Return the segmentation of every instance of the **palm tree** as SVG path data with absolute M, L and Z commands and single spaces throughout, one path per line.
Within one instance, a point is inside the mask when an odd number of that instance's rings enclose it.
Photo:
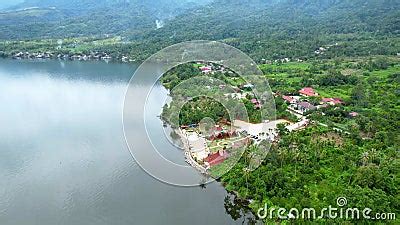
M 366 166 L 368 164 L 369 160 L 370 159 L 369 154 L 368 152 L 364 152 L 363 154 L 362 152 L 361 161 L 363 166 Z
M 279 148 L 278 150 L 278 154 L 280 158 L 280 166 L 282 169 L 283 165 L 283 161 L 286 155 L 286 152 L 284 148 Z
M 377 150 L 373 148 L 367 153 L 369 153 L 370 161 L 376 164 L 378 163 L 379 164 L 378 158 L 379 154 Z
M 244 176 L 245 174 L 246 184 L 246 197 L 248 196 L 249 188 L 249 184 L 248 179 L 250 172 L 250 168 L 249 170 L 246 166 L 244 169 L 243 167 Z
M 295 161 L 295 176 L 296 178 L 297 170 L 297 163 L 300 153 L 297 147 L 298 146 L 295 146 L 292 148 L 293 158 Z

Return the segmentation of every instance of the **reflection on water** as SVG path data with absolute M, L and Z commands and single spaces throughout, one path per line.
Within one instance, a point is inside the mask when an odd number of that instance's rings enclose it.
M 249 207 L 248 206 L 249 203 L 245 200 L 243 200 L 239 198 L 234 195 L 227 195 L 224 199 L 224 206 L 227 214 L 228 214 L 236 221 L 242 221 L 242 224 L 247 224 L 251 225 L 260 224 L 261 222 L 256 220 L 254 216 L 253 216 Z
M 15 224 L 169 224 L 173 225 L 186 224 L 242 224 L 242 219 L 234 220 L 225 212 L 224 199 L 228 193 L 217 183 L 213 183 L 204 188 L 181 188 L 166 185 L 155 180 L 143 172 L 134 162 L 125 145 L 122 128 L 122 103 L 127 82 L 134 71 L 135 66 L 124 64 L 108 64 L 103 62 L 35 61 L 0 60 L 0 225 Z M 153 122 L 155 127 L 162 127 L 162 124 L 156 116 Z M 174 149 L 172 159 L 181 156 L 179 150 Z M 159 93 L 166 93 L 160 86 Z M 157 143 L 161 145 L 170 143 Z M 142 85 L 147 85 L 145 80 Z

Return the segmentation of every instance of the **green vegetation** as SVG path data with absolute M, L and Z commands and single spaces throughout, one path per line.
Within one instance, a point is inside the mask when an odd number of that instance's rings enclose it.
M 177 15 L 180 11 L 184 11 L 208 2 L 208 0 L 201 0 L 194 3 L 187 0 L 171 0 L 167 1 L 159 0 L 132 0 L 128 1 L 122 0 L 25 0 L 22 4 L 18 4 L 9 10 L 0 12 L 0 39 L 31 39 L 77 37 L 98 37 L 123 35 L 125 37 L 133 37 L 140 38 L 143 33 L 156 29 L 156 20 L 166 20 Z
M 83 46 L 82 52 L 104 51 L 118 58 L 124 55 L 140 62 L 157 51 L 172 44 L 190 40 L 218 40 L 238 48 L 248 54 L 258 63 L 262 64 L 277 60 L 280 61 L 286 58 L 290 60 L 330 59 L 338 57 L 354 57 L 374 55 L 395 55 L 400 52 L 398 21 L 400 14 L 398 1 L 331 0 L 318 1 L 302 0 L 298 1 L 284 0 L 257 1 L 240 0 L 234 3 L 223 0 L 218 0 L 206 6 L 187 4 L 183 1 L 146 1 L 142 4 L 137 1 L 106 1 L 94 2 L 90 0 L 68 2 L 63 0 L 50 3 L 44 0 L 40 7 L 57 6 L 58 15 L 27 16 L 13 15 L 6 13 L 0 14 L 0 40 L 4 40 L 0 45 L 0 50 L 4 56 L 10 56 L 14 53 L 28 49 L 33 52 L 44 51 L 58 53 L 57 45 L 48 45 L 46 49 L 33 47 L 31 41 L 43 40 L 43 45 L 51 39 L 55 44 L 57 39 L 85 37 L 96 38 L 121 37 L 120 41 L 112 45 L 98 46 Z M 165 21 L 165 26 L 156 29 L 156 19 Z M 26 42 L 7 42 L 7 40 L 26 40 Z M 74 4 L 80 7 L 77 11 L 72 10 Z M 65 18 L 73 12 L 75 16 Z M 71 50 L 68 46 L 65 50 Z M 200 1 L 205 3 L 210 1 Z
M 271 207 L 284 207 L 288 209 L 294 207 L 300 209 L 310 207 L 314 207 L 317 211 L 330 205 L 335 206 L 337 197 L 346 197 L 348 201 L 348 207 L 357 207 L 361 209 L 368 207 L 372 209 L 374 213 L 379 212 L 388 212 L 399 213 L 399 165 L 398 145 L 388 144 L 382 145 L 380 138 L 359 142 L 350 136 L 345 136 L 324 128 L 314 126 L 302 131 L 286 134 L 282 134 L 279 143 L 273 146 L 262 165 L 256 171 L 245 173 L 246 162 L 246 153 L 241 161 L 221 179 L 228 190 L 237 192 L 240 197 L 253 200 L 250 205 L 254 213 L 266 203 Z
M 274 145 L 263 164 L 256 171 L 249 173 L 243 173 L 246 164 L 245 156 L 229 173 L 222 177 L 222 181 L 229 190 L 237 192 L 241 197 L 253 200 L 250 206 L 255 211 L 266 203 L 271 207 L 299 208 L 314 207 L 319 210 L 330 205 L 336 206 L 336 197 L 345 196 L 348 200 L 348 206 L 361 208 L 370 207 L 376 212 L 394 212 L 399 215 L 399 192 L 400 182 L 398 178 L 400 161 L 399 154 L 400 144 L 400 65 L 398 59 L 379 58 L 317 62 L 313 63 L 318 69 L 308 74 L 311 65 L 290 64 L 279 66 L 262 66 L 263 69 L 274 68 L 265 73 L 272 73 L 278 70 L 284 73 L 296 71 L 310 77 L 308 85 L 315 85 L 322 95 L 328 97 L 338 96 L 345 98 L 346 104 L 342 106 L 325 108 L 310 115 L 313 120 L 328 124 L 328 127 L 314 125 L 302 131 L 290 133 L 281 132 L 280 141 Z M 346 84 L 330 83 L 321 85 L 319 77 L 325 78 L 332 70 L 336 73 L 350 68 L 357 69 L 356 73 L 345 79 L 357 79 L 355 83 Z M 274 89 L 297 89 L 302 82 L 295 81 L 286 83 L 282 82 L 279 87 L 272 85 Z M 348 115 L 352 110 L 359 113 L 358 117 L 351 119 Z M 336 129 L 347 130 L 348 134 L 339 131 Z M 380 62 L 385 62 L 385 66 L 379 66 Z
M 261 109 L 255 108 L 255 104 L 250 101 L 253 98 L 251 90 L 247 93 L 239 88 L 245 84 L 244 80 L 232 71 L 228 70 L 220 71 L 220 66 L 215 64 L 207 64 L 215 71 L 206 74 L 201 72 L 200 67 L 205 66 L 197 63 L 190 63 L 178 66 L 169 71 L 161 77 L 161 82 L 165 87 L 171 91 L 171 95 L 173 100 L 169 107 L 164 107 L 162 117 L 169 122 L 176 126 L 184 125 L 197 124 L 203 118 L 207 117 L 211 118 L 215 121 L 219 121 L 225 117 L 228 121 L 232 119 L 223 106 L 214 99 L 202 97 L 197 97 L 193 98 L 201 93 L 205 96 L 224 96 L 228 94 L 236 92 L 247 96 L 245 98 L 238 100 L 231 97 L 227 97 L 225 102 L 225 107 L 228 107 L 234 119 L 243 118 L 248 118 L 249 122 L 257 123 L 261 122 Z M 179 121 L 170 120 L 179 112 Z M 200 78 L 194 82 L 188 78 Z M 179 85 L 183 81 L 183 86 Z M 243 114 L 245 109 L 246 115 Z M 244 106 L 242 108 L 237 106 Z
M 157 51 L 172 44 L 190 40 L 218 40 L 242 50 L 258 63 L 276 96 L 276 117 L 294 121 L 298 120 L 286 110 L 289 105 L 278 96 L 296 94 L 300 88 L 311 86 L 319 93 L 318 97 L 309 98 L 310 102 L 318 102 L 324 97 L 337 97 L 343 100 L 344 104 L 319 109 L 308 114 L 312 122 L 308 128 L 295 132 L 289 132 L 279 125 L 279 142 L 273 144 L 267 157 L 260 167 L 252 172 L 246 169 L 251 153 L 261 150 L 254 145 L 249 147 L 232 170 L 221 178 L 227 189 L 236 193 L 239 197 L 252 200 L 250 206 L 254 213 L 266 203 L 272 207 L 299 208 L 314 207 L 318 210 L 329 205 L 336 206 L 336 199 L 342 196 L 348 199 L 348 207 L 371 208 L 375 212 L 393 212 L 400 216 L 399 168 L 400 130 L 400 44 L 399 31 L 400 5 L 399 1 L 357 0 L 323 0 L 319 1 L 303 0 L 242 0 L 236 1 L 218 0 L 206 6 L 198 6 L 153 0 L 138 5 L 138 1 L 56 1 L 57 10 L 49 8 L 53 0 L 42 1 L 41 8 L 0 13 L 0 56 L 7 57 L 13 56 L 19 52 L 63 54 L 90 54 L 94 52 L 104 52 L 118 60 L 125 56 L 132 60 L 141 61 Z M 197 123 L 205 116 L 216 120 L 227 119 L 227 113 L 221 104 L 204 97 L 190 98 L 206 89 L 217 96 L 223 96 L 232 91 L 217 84 L 243 88 L 241 92 L 249 95 L 239 101 L 247 109 L 250 122 L 260 122 L 262 109 L 256 109 L 251 101 L 251 93 L 243 90 L 244 80 L 233 73 L 217 71 L 211 74 L 203 74 L 200 69 L 205 63 L 190 63 L 174 68 L 162 77 L 161 82 L 171 93 L 173 100 L 170 105 L 164 107 L 162 117 L 175 126 Z M 213 169 L 212 174 L 218 174 L 229 166 L 233 158 Z M 198 78 L 200 83 L 186 83 L 185 88 L 179 88 L 180 82 Z M 239 100 L 227 97 L 226 105 L 234 106 Z M 157 19 L 164 20 L 165 26 L 156 28 L 155 23 Z M 234 111 L 234 116 L 243 116 L 240 111 Z M 26 7 L 39 2 L 31 0 Z M 349 112 L 356 112 L 355 116 L 350 116 Z M 165 8 L 169 13 L 161 13 Z M 80 4 L 77 10 L 74 4 Z M 368 221 L 350 221 L 363 223 Z
M 227 189 L 235 193 L 241 198 L 251 200 L 249 207 L 254 213 L 266 203 L 269 207 L 300 208 L 314 207 L 317 211 L 330 205 L 335 206 L 337 197 L 347 197 L 348 207 L 369 208 L 373 209 L 373 213 L 384 212 L 400 213 L 399 189 L 400 185 L 399 175 L 400 161 L 399 154 L 400 144 L 400 62 L 399 58 L 378 56 L 366 58 L 344 58 L 333 60 L 319 60 L 306 62 L 265 64 L 259 66 L 269 80 L 273 91 L 283 94 L 293 94 L 306 85 L 314 87 L 321 95 L 314 100 L 318 102 L 323 97 L 341 97 L 345 104 L 320 109 L 308 115 L 314 122 L 308 128 L 295 132 L 288 132 L 280 125 L 279 130 L 280 137 L 278 142 L 273 144 L 269 153 L 260 167 L 251 172 L 246 169 L 250 153 L 258 150 L 257 146 L 250 146 L 242 156 L 238 164 L 220 179 Z M 161 80 L 169 89 L 178 83 L 193 76 L 204 76 L 199 71 L 197 64 L 186 64 L 167 73 Z M 211 174 L 218 175 L 231 167 L 236 157 L 211 169 Z M 287 105 L 281 98 L 276 97 L 278 118 L 285 118 Z M 196 111 L 185 111 L 185 118 L 190 118 Z M 202 113 L 214 113 L 206 109 L 209 105 L 200 108 Z M 349 112 L 358 112 L 357 117 L 350 117 Z M 225 117 L 217 110 L 218 119 Z M 388 221 L 395 224 L 399 221 Z
M 225 118 L 229 118 L 228 112 L 226 110 L 221 104 L 214 100 L 209 98 L 202 97 L 198 97 L 193 99 L 185 104 L 183 106 L 180 112 L 179 119 L 179 125 L 186 125 L 197 124 L 204 118 L 210 118 L 214 121 L 219 121 Z

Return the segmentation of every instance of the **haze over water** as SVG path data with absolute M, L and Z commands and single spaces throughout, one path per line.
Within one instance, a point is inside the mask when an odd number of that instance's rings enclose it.
M 225 211 L 224 198 L 228 195 L 220 184 L 212 183 L 205 189 L 197 188 L 183 188 L 167 185 L 156 180 L 147 174 L 135 163 L 126 146 L 122 126 L 122 105 L 127 83 L 135 69 L 135 65 L 100 62 L 41 61 L 20 61 L 2 59 L 0 63 L 0 225 L 15 224 L 159 224 L 241 224 L 242 218 L 235 222 Z M 167 147 L 171 158 L 183 157 L 180 150 L 167 143 L 156 143 Z M 166 90 L 159 86 L 154 91 L 161 99 L 165 98 Z M 158 117 L 154 117 L 153 126 L 162 129 L 162 124 Z M 147 85 L 145 80 L 142 85 Z

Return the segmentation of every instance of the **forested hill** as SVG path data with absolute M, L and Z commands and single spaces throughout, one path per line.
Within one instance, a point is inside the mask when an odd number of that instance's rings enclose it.
M 348 0 L 323 0 L 319 1 L 307 0 L 273 0 L 263 4 L 261 0 L 239 1 L 243 3 L 229 4 L 229 0 L 220 0 L 209 6 L 175 19 L 171 24 L 173 31 L 178 31 L 187 36 L 187 31 L 191 29 L 197 32 L 192 36 L 214 37 L 219 35 L 220 39 L 229 34 L 220 30 L 231 32 L 229 36 L 254 36 L 249 31 L 258 32 L 261 36 L 290 36 L 307 33 L 311 35 L 329 33 L 329 34 L 340 33 L 352 33 L 365 32 L 391 34 L 399 34 L 400 24 L 400 0 L 356 0 L 352 1 Z M 181 26 L 183 29 L 176 29 Z
M 253 37 L 255 31 L 260 38 L 273 36 L 280 37 L 284 37 L 308 34 L 314 36 L 317 34 L 342 34 L 355 33 L 388 34 L 399 34 L 400 26 L 400 0 L 317 0 L 271 0 L 267 1 L 255 0 L 242 0 L 236 1 L 231 5 L 229 0 L 217 0 L 214 4 L 192 12 L 188 12 L 185 16 L 181 16 L 172 21 L 170 26 L 166 26 L 165 30 L 184 36 L 192 35 L 193 37 L 218 38 L 248 36 Z M 162 34 L 161 30 L 158 33 Z
M 120 36 L 125 43 L 129 41 L 132 46 L 114 46 L 111 53 L 120 54 L 128 54 L 139 60 L 168 45 L 189 40 L 219 40 L 239 48 L 252 56 L 255 60 L 310 57 L 315 55 L 314 51 L 322 47 L 331 49 L 318 55 L 322 57 L 386 55 L 396 55 L 400 50 L 399 38 L 400 32 L 400 0 L 234 0 L 105 0 L 26 0 L 22 4 L 15 6 L 13 10 L 0 13 L 0 40 L 41 39 L 75 37 L 89 37 Z M 23 7 L 33 7 L 39 5 L 38 7 L 19 10 Z
M 221 40 L 242 50 L 251 55 L 254 59 L 271 58 L 282 58 L 286 57 L 295 58 L 313 55 L 315 50 L 322 46 L 323 47 L 340 44 L 324 54 L 328 57 L 344 55 L 349 56 L 379 54 L 395 54 L 400 51 L 399 41 L 400 23 L 400 0 L 394 0 L 262 0 L 241 0 L 237 1 L 217 0 L 215 2 L 207 6 L 186 13 L 169 22 L 161 29 L 149 32 L 143 39 L 152 45 L 167 42 L 171 43 L 195 39 L 216 40 Z
M 93 36 L 116 35 L 135 36 L 136 33 L 140 33 L 157 28 L 156 20 L 167 20 L 188 10 L 210 2 L 212 0 L 103 0 L 26 0 L 23 2 L 0 12 L 0 39 L 26 39 L 51 38 Z
M 367 32 L 373 34 L 398 34 L 400 29 L 400 0 L 234 0 L 215 0 L 204 7 L 196 8 L 213 0 L 47 0 L 25 0 L 23 4 L 18 4 L 9 10 L 0 14 L 0 23 L 2 27 L 0 34 L 0 39 L 20 38 L 27 39 L 49 37 L 115 34 L 137 38 L 134 34 L 148 32 L 156 27 L 155 19 L 170 19 L 181 13 L 186 13 L 166 22 L 167 26 L 162 30 L 148 34 L 148 38 L 154 35 L 162 37 L 173 37 L 177 39 L 191 39 L 195 38 L 210 39 L 220 39 L 238 37 L 264 38 L 273 36 L 277 38 L 296 37 L 297 35 L 336 34 L 363 33 Z M 133 30 L 140 31 L 132 34 Z
M 109 14 L 116 13 L 118 12 L 111 9 L 113 8 L 118 8 L 120 10 L 124 8 L 136 8 L 140 9 L 144 7 L 154 11 L 152 12 L 157 12 L 158 16 L 164 17 L 169 15 L 175 11 L 180 9 L 189 8 L 192 6 L 206 4 L 212 0 L 142 0 L 25 0 L 24 2 L 13 7 L 10 9 L 17 9 L 35 7 L 43 8 L 50 7 L 54 7 L 63 11 L 71 15 L 82 15 L 82 13 L 89 13 L 94 12 L 99 9 L 104 9 L 106 8 L 110 10 Z

